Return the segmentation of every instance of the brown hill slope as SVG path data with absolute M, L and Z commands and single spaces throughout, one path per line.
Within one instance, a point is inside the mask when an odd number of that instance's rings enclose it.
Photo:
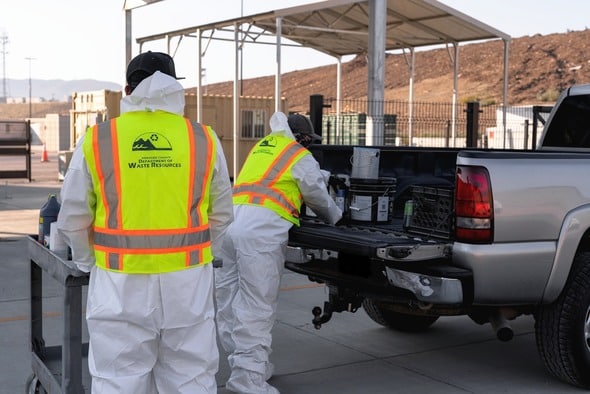
M 554 102 L 558 92 L 571 85 L 590 82 L 590 30 L 557 34 L 528 36 L 511 39 L 509 49 L 508 105 Z M 484 103 L 501 103 L 503 86 L 503 43 L 498 40 L 460 46 L 459 54 L 459 81 L 458 92 L 460 101 L 477 100 Z M 453 86 L 453 68 L 450 58 L 453 48 L 416 52 L 414 82 L 414 101 L 451 102 Z M 291 111 L 306 111 L 309 107 L 309 95 L 321 94 L 327 97 L 336 97 L 336 65 L 329 65 L 315 68 L 295 71 L 284 74 L 281 84 L 282 94 L 287 98 Z M 408 59 L 402 54 L 388 54 L 386 58 L 385 100 L 407 100 L 409 81 Z M 342 65 L 342 98 L 367 98 L 367 67 L 366 56 L 361 55 Z M 249 96 L 272 96 L 274 92 L 274 75 L 243 80 L 243 94 Z M 207 85 L 208 94 L 232 95 L 232 81 Z

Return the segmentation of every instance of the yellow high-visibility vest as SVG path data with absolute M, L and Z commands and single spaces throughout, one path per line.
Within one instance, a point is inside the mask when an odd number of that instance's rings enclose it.
M 299 226 L 299 215 L 302 203 L 301 193 L 291 173 L 292 166 L 303 157 L 311 153 L 295 141 L 285 136 L 271 134 L 260 141 L 252 148 L 238 176 L 233 188 L 233 203 L 262 206 L 272 210 L 285 219 Z
M 208 220 L 209 192 L 215 163 L 216 149 L 213 132 L 209 127 L 192 122 L 182 116 L 162 111 L 139 111 L 126 113 L 118 117 L 88 129 L 83 145 L 84 156 L 93 181 L 96 203 L 94 223 L 94 250 L 97 266 L 107 270 L 133 274 L 150 274 L 176 271 L 211 262 L 213 258 Z

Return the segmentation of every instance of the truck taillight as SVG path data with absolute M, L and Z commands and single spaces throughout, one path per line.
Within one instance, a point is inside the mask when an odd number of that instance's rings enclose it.
M 493 219 L 492 199 L 489 175 L 487 171 L 484 167 L 472 166 L 458 166 L 456 173 L 455 208 L 455 237 L 457 241 L 469 243 L 492 243 L 493 239 L 493 233 L 492 229 Z

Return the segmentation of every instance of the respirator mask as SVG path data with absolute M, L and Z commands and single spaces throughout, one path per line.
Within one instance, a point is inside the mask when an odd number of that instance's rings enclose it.
M 295 133 L 294 135 L 297 142 L 304 147 L 308 147 L 313 141 L 312 135 L 300 133 Z
M 288 125 L 294 136 L 297 142 L 301 145 L 306 148 L 310 146 L 312 142 L 321 140 L 321 136 L 314 133 L 314 129 L 310 119 L 303 115 L 299 114 L 293 114 L 288 117 Z

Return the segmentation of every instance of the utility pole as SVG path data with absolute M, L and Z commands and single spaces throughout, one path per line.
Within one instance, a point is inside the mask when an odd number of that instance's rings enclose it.
M 7 99 L 7 91 L 6 68 L 6 56 L 7 52 L 6 49 L 6 45 L 8 42 L 8 38 L 7 34 L 3 31 L 1 33 L 0 31 L 1 36 L 0 37 L 0 42 L 2 46 L 2 55 L 3 71 L 2 88 L 3 86 L 2 93 L 2 97 L 0 98 L 0 102 L 6 103 Z
M 28 57 L 24 59 L 26 59 L 29 63 L 29 119 L 32 118 L 32 88 L 31 69 L 31 64 L 32 60 L 36 60 L 36 58 Z

